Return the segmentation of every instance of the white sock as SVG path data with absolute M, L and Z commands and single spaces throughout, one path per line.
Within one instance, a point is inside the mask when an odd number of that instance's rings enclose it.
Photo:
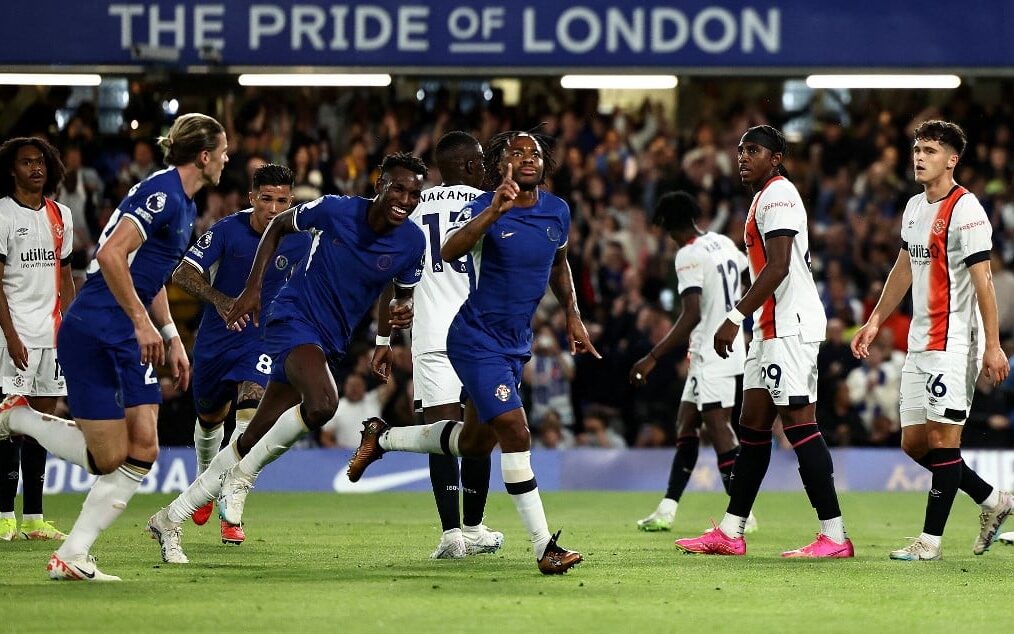
M 551 538 L 543 506 L 530 462 L 530 451 L 520 452 L 501 453 L 501 466 L 503 481 L 514 503 L 522 522 L 529 533 L 536 559 L 541 559 Z
M 282 455 L 307 433 L 308 429 L 302 420 L 299 404 L 282 413 L 274 424 L 267 432 L 238 463 L 237 467 L 251 482 L 256 479 L 262 469 Z
M 998 487 L 993 487 L 993 489 L 989 496 L 980 504 L 981 509 L 985 511 L 992 510 L 1000 501 L 1000 493 Z
M 34 521 L 40 521 L 44 519 L 43 514 L 23 514 L 22 519 L 23 522 Z
M 83 435 L 78 427 L 71 421 L 41 413 L 29 407 L 17 407 L 10 414 L 10 428 L 13 433 L 22 434 L 32 437 L 52 454 L 67 461 L 82 467 L 91 472 L 88 460 L 88 452 Z
M 12 511 L 10 512 L 0 512 L 0 519 L 16 519 L 15 513 Z
M 87 555 L 98 536 L 120 516 L 150 468 L 143 467 L 126 462 L 116 470 L 97 478 L 84 502 L 82 510 L 71 531 L 56 553 L 63 559 L 74 558 Z
M 678 504 L 676 501 L 669 498 L 664 498 L 659 504 L 657 510 L 660 513 L 668 515 L 674 514 L 676 512 Z
M 404 451 L 416 453 L 424 453 L 460 456 L 458 441 L 463 425 L 460 421 L 444 420 L 432 424 L 403 427 L 394 427 L 383 433 L 379 439 L 380 447 L 386 451 Z
M 742 537 L 744 533 L 747 518 L 733 515 L 729 513 L 726 513 L 718 527 L 726 536 L 734 539 Z
M 219 452 L 224 436 L 224 423 L 218 423 L 214 428 L 207 428 L 198 421 L 195 425 L 194 438 L 197 460 L 197 476 L 205 471 L 213 458 Z
M 233 437 L 237 439 L 239 435 L 246 431 L 256 411 L 256 408 L 244 408 L 242 409 L 237 409 L 235 416 L 235 429 Z
M 844 527 L 842 516 L 838 516 L 827 520 L 820 520 L 820 532 L 827 537 L 836 543 L 842 544 L 846 541 L 847 537 Z
M 942 540 L 942 536 L 936 536 L 928 534 L 924 532 L 920 535 L 919 539 L 925 543 L 930 545 L 938 549 L 940 548 Z
M 170 520 L 177 523 L 185 522 L 197 509 L 216 498 L 221 489 L 221 476 L 238 462 L 239 458 L 232 443 L 214 457 L 206 470 L 197 477 L 194 482 L 167 507 L 167 514 Z

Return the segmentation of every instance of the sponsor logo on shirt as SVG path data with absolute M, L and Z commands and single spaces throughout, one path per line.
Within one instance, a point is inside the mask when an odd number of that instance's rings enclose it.
M 146 208 L 153 213 L 158 213 L 164 210 L 167 198 L 166 192 L 158 192 L 148 196 L 145 203 Z
M 910 243 L 908 249 L 911 259 L 922 264 L 928 263 L 929 261 L 940 257 L 940 249 L 938 245 L 934 244 L 929 247 L 921 244 Z
M 510 387 L 505 384 L 501 384 L 495 389 L 495 394 L 496 398 L 503 402 L 507 402 L 510 397 L 511 393 Z
M 968 223 L 959 227 L 958 226 L 959 231 L 964 231 L 972 229 L 981 226 L 988 224 L 986 220 L 979 220 L 972 222 Z
M 57 258 L 55 251 L 42 248 L 35 248 L 20 252 L 20 260 L 22 263 L 22 268 L 33 268 L 43 266 L 50 266 L 54 264 Z
M 766 204 L 761 210 L 763 213 L 773 208 L 794 208 L 796 204 L 791 202 L 785 201 L 777 201 Z

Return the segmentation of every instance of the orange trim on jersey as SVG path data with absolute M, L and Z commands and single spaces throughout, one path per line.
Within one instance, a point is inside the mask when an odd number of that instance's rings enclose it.
M 946 351 L 949 327 L 951 283 L 947 249 L 949 229 L 953 212 L 958 200 L 969 191 L 961 186 L 955 186 L 943 201 L 931 227 L 927 246 L 931 253 L 927 299 L 929 322 L 927 351 Z M 935 251 L 938 255 L 933 257 Z
M 54 245 L 55 268 L 55 298 L 52 314 L 54 324 L 53 341 L 55 346 L 59 329 L 62 322 L 61 299 L 61 274 L 62 268 L 61 259 L 62 247 L 64 239 L 64 225 L 61 211 L 55 202 L 45 197 L 44 201 Z
M 782 180 L 783 176 L 775 176 L 767 181 L 755 197 L 748 212 L 744 234 L 744 242 L 746 246 L 751 268 L 755 280 L 766 264 L 767 260 L 763 237 L 760 232 L 756 217 L 756 209 L 763 193 L 769 185 L 778 180 Z M 775 314 L 776 304 L 774 293 L 762 304 L 759 325 L 764 340 L 771 339 L 777 337 Z

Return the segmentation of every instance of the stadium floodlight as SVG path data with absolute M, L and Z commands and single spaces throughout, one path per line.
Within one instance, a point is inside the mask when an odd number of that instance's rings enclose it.
M 679 84 L 676 75 L 635 75 L 564 75 L 560 81 L 561 87 L 568 89 L 636 89 L 644 90 L 653 89 L 673 89 Z
M 806 78 L 806 83 L 809 88 L 816 89 L 954 89 L 961 85 L 961 79 L 956 75 L 926 75 L 912 74 L 904 75 L 882 74 L 850 75 L 811 75 Z
M 325 73 L 247 73 L 239 75 L 238 82 L 242 86 L 276 87 L 297 86 L 313 86 L 317 87 L 330 86 L 351 86 L 384 87 L 389 86 L 392 80 L 390 74 L 347 74 Z
M 102 77 L 98 74 L 72 73 L 0 73 L 0 85 L 56 86 L 100 86 Z

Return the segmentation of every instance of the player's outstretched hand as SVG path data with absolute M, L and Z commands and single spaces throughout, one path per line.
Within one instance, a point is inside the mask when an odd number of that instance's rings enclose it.
M 150 364 L 157 366 L 163 365 L 165 361 L 165 349 L 163 340 L 161 335 L 149 319 L 145 317 L 143 322 L 139 325 L 135 325 L 135 336 L 139 345 L 141 356 L 141 364 L 145 365 Z
M 1010 366 L 1007 357 L 1002 348 L 998 347 L 987 347 L 983 357 L 983 370 L 988 378 L 995 384 L 999 384 L 1006 380 L 1010 371 Z
M 714 336 L 714 347 L 717 354 L 722 358 L 727 358 L 732 350 L 735 339 L 739 331 L 739 326 L 726 319 L 716 332 Z
M 648 375 L 652 372 L 656 365 L 656 359 L 649 354 L 643 357 L 632 366 L 629 375 L 629 381 L 632 385 L 640 387 L 646 383 Z
M 588 331 L 580 318 L 576 316 L 573 316 L 568 319 L 568 337 L 570 345 L 570 351 L 573 356 L 579 353 L 591 353 L 595 358 L 602 359 L 601 355 L 595 348 L 590 339 Z
M 180 392 L 185 392 L 189 385 L 191 370 L 190 362 L 181 340 L 179 337 L 175 337 L 170 341 L 169 350 L 168 361 L 172 374 L 174 385 Z
M 850 347 L 853 355 L 858 359 L 866 359 L 869 355 L 869 346 L 875 339 L 879 330 L 878 326 L 870 322 L 866 322 L 854 335 L 850 343 Z
M 255 327 L 259 325 L 259 314 L 261 309 L 260 298 L 260 290 L 247 286 L 235 301 L 225 317 L 225 321 L 228 326 L 233 329 L 240 329 L 248 323 L 247 318 L 251 319 Z
M 493 199 L 490 206 L 491 211 L 498 216 L 510 210 L 514 205 L 514 201 L 520 192 L 520 188 L 512 177 L 512 166 L 508 164 L 504 175 L 504 179 L 495 191 Z
M 215 304 L 216 311 L 226 324 L 226 325 L 229 330 L 238 331 L 242 330 L 249 322 L 249 315 L 244 314 L 234 323 L 230 323 L 227 318 L 228 315 L 235 303 L 235 299 L 230 300 Z
M 406 329 L 411 327 L 414 316 L 414 300 L 410 297 L 392 299 L 389 304 L 389 323 L 393 329 Z
M 389 382 L 390 378 L 389 372 L 390 364 L 389 359 L 391 355 L 391 347 L 388 345 L 378 345 L 375 349 L 371 363 L 371 369 L 375 377 L 385 383 Z

